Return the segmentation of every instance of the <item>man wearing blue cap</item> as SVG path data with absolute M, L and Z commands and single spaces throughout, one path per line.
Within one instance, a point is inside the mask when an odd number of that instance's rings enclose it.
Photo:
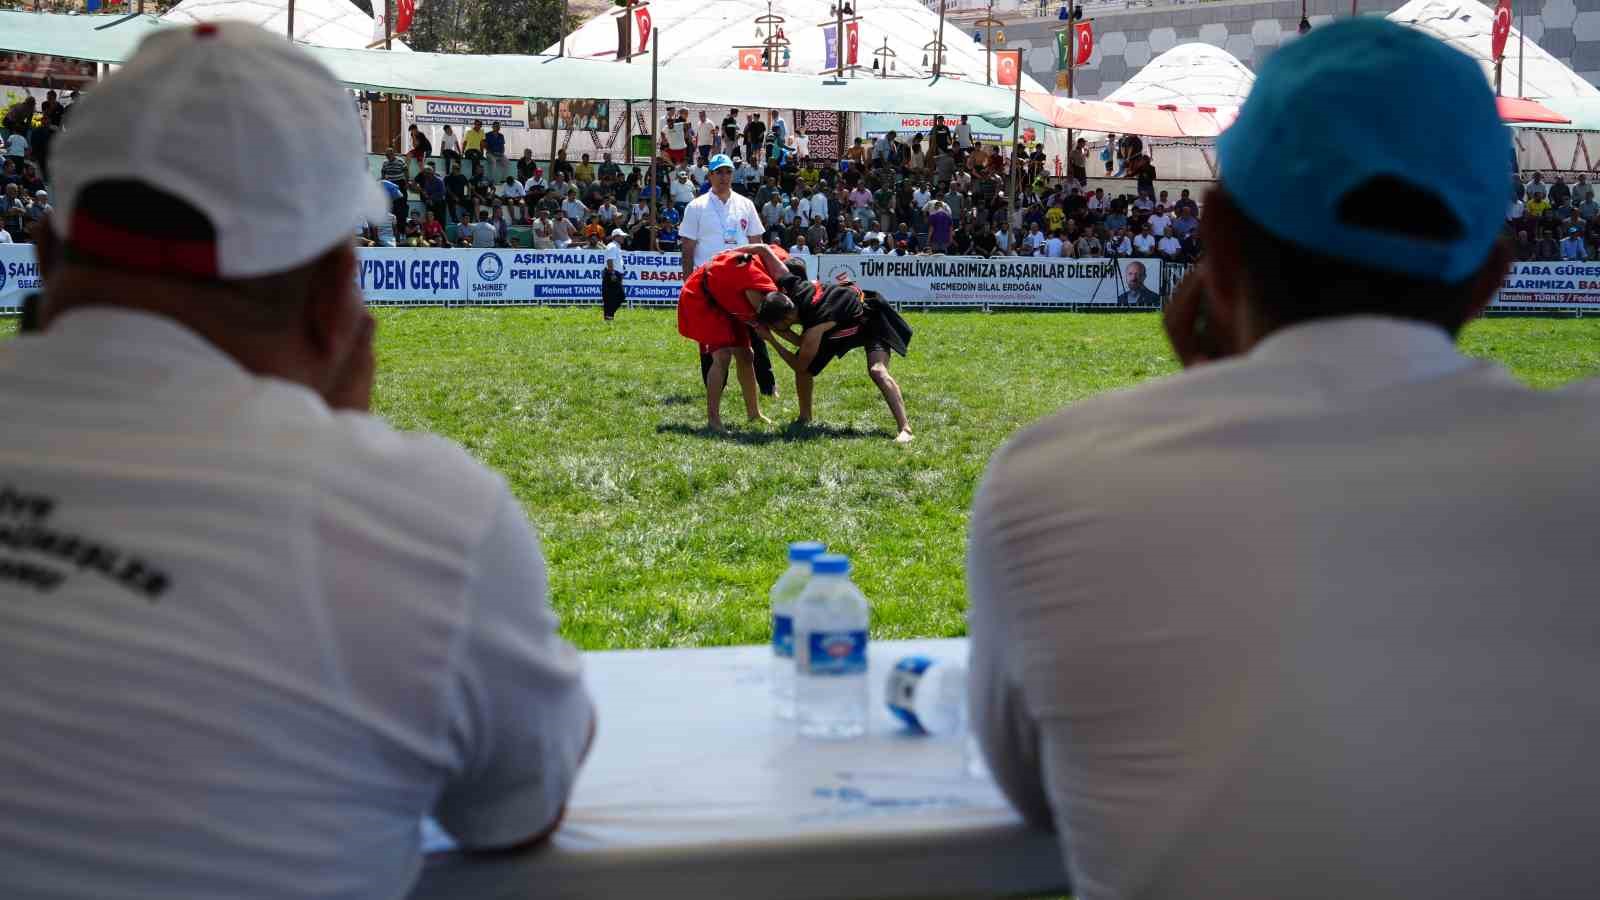
M 685 279 L 720 252 L 763 241 L 765 230 L 761 217 L 751 200 L 732 189 L 734 165 L 728 154 L 716 154 L 710 159 L 709 190 L 695 198 L 685 207 L 679 231 L 683 274 Z M 751 355 L 760 394 L 777 397 L 777 388 L 769 356 L 762 341 L 753 339 Z M 701 353 L 700 365 L 703 383 L 711 376 L 714 362 L 711 354 Z M 742 354 L 735 357 L 735 364 L 741 368 L 751 364 Z M 719 378 L 726 380 L 725 368 Z
M 1510 193 L 1504 173 L 1510 141 L 1478 63 L 1426 34 L 1372 16 L 1320 27 L 1269 57 L 1234 125 L 1219 138 L 1220 186 L 1207 197 L 1201 230 L 1208 253 L 1168 306 L 1168 333 L 1188 372 L 1077 403 L 1011 440 L 994 458 L 974 501 L 969 549 L 972 720 L 998 784 L 1029 821 L 1056 830 L 1079 900 L 1194 897 L 1431 900 L 1466 897 L 1586 897 L 1600 884 L 1600 786 L 1588 748 L 1600 729 L 1600 659 L 1591 637 L 1600 633 L 1600 561 L 1587 520 L 1600 501 L 1593 459 L 1600 431 L 1595 387 L 1535 393 L 1495 364 L 1459 354 L 1453 337 L 1494 298 L 1510 258 L 1497 239 Z

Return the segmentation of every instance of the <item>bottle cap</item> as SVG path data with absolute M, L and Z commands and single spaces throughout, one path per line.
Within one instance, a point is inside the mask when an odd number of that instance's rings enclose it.
M 815 557 L 824 553 L 826 549 L 824 543 L 813 541 L 796 541 L 788 544 L 788 558 L 790 562 L 810 562 Z
M 812 563 L 813 573 L 817 575 L 844 575 L 849 573 L 851 568 L 848 557 L 838 554 L 823 553 L 813 558 Z

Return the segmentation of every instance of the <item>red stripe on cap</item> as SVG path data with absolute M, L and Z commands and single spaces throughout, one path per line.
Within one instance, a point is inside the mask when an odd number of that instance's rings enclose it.
M 214 278 L 218 276 L 217 249 L 214 241 L 161 238 L 134 232 L 96 220 L 82 211 L 76 211 L 71 222 L 69 242 L 73 247 L 107 263 L 134 270 L 178 274 L 195 277 Z
M 219 30 L 215 24 L 207 22 L 197 25 L 194 30 L 196 37 L 211 37 L 217 35 Z

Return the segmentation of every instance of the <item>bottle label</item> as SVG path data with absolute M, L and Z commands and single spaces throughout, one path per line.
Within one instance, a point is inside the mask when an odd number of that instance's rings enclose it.
M 807 657 L 805 663 L 806 674 L 813 676 L 831 676 L 864 675 L 867 670 L 867 631 L 863 630 L 848 631 L 812 632 L 806 635 Z
M 793 616 L 788 615 L 780 615 L 774 614 L 772 625 L 772 648 L 775 656 L 781 658 L 792 658 L 794 654 Z

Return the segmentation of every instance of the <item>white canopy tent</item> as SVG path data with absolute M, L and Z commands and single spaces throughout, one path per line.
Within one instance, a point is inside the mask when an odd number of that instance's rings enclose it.
M 1153 60 L 1104 99 L 1110 103 L 1130 103 L 1142 106 L 1166 106 L 1181 109 L 1203 109 L 1221 112 L 1235 110 L 1242 105 L 1256 78 L 1252 71 L 1226 50 L 1209 44 L 1189 43 L 1172 48 Z M 1163 179 L 1215 179 L 1215 138 L 1162 138 L 1146 137 L 1145 143 Z
M 1494 66 L 1491 48 L 1494 9 L 1473 0 L 1413 0 L 1387 16 L 1390 20 L 1425 32 L 1449 44 L 1478 61 L 1492 84 Z M 1513 16 L 1513 27 L 1506 44 L 1502 70 L 1502 94 L 1541 101 L 1556 98 L 1600 98 L 1600 90 L 1583 79 L 1532 41 L 1520 42 Z
M 381 24 L 348 0 L 294 0 L 295 39 L 299 42 L 333 48 L 360 49 L 369 47 L 382 40 Z M 187 24 L 207 21 L 236 20 L 249 22 L 279 34 L 286 34 L 288 26 L 288 0 L 183 0 L 160 18 L 165 21 Z M 391 50 L 409 52 L 409 48 L 396 38 L 391 41 Z
M 1600 172 L 1600 90 L 1532 42 L 1523 40 L 1514 26 L 1505 46 L 1501 80 L 1501 94 L 1536 100 L 1573 120 L 1572 126 L 1535 125 L 1515 126 L 1513 132 L 1519 168 L 1526 170 Z M 1492 35 L 1494 9 L 1471 0 L 1413 0 L 1387 17 L 1438 37 L 1477 60 L 1491 83 L 1493 78 Z

